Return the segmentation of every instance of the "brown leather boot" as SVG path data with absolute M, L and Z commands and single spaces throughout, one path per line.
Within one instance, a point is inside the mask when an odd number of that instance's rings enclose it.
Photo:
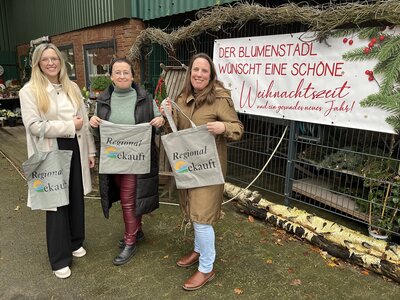
M 213 279 L 214 279 L 215 275 L 214 269 L 213 271 L 212 271 L 208 273 L 203 273 L 199 271 L 197 271 L 184 283 L 183 288 L 184 289 L 189 291 L 196 290 L 200 288 Z
M 184 256 L 177 261 L 177 265 L 181 267 L 187 267 L 191 266 L 199 261 L 199 258 L 200 254 L 194 251 L 191 252 L 185 256 Z

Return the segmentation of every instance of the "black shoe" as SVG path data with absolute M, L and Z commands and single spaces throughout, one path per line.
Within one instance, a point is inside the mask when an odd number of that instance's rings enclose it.
M 144 232 L 141 230 L 140 229 L 137 233 L 136 240 L 136 242 L 139 242 L 144 240 L 145 236 L 144 237 Z M 120 239 L 118 243 L 118 247 L 122 249 L 123 247 L 124 249 L 125 245 L 124 239 Z
M 130 246 L 128 245 L 126 245 L 119 255 L 113 259 L 113 264 L 116 265 L 122 265 L 126 263 L 133 257 L 136 252 L 137 249 L 136 244 L 134 244 Z

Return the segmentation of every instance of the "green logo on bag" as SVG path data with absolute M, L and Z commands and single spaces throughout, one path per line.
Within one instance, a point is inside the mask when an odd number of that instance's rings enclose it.
M 44 185 L 42 181 L 40 180 L 35 180 L 33 184 L 33 188 L 34 188 L 36 192 L 44 192 Z
M 175 170 L 176 172 L 182 174 L 180 173 L 185 173 L 189 171 L 188 168 L 188 166 L 186 162 L 181 160 L 175 163 Z
M 118 153 L 117 154 L 118 149 L 114 147 L 110 146 L 106 148 L 105 149 L 105 153 L 107 157 L 112 158 L 116 158 Z

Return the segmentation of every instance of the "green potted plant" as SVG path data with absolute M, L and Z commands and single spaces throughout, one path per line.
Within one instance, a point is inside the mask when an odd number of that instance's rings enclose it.
M 92 77 L 91 82 L 91 89 L 96 95 L 97 96 L 100 92 L 105 90 L 112 82 L 109 76 L 105 75 L 100 75 Z

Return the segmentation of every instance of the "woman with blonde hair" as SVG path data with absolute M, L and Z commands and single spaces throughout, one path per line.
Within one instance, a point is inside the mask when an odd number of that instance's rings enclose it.
M 33 143 L 38 144 L 41 126 L 45 126 L 43 146 L 43 151 L 49 151 L 56 148 L 73 151 L 70 170 L 69 191 L 69 204 L 46 211 L 46 232 L 48 255 L 53 272 L 57 278 L 68 278 L 71 274 L 70 268 L 72 261 L 72 257 L 82 257 L 87 253 L 82 244 L 85 238 L 84 209 L 84 195 L 91 191 L 91 183 L 90 168 L 94 167 L 95 161 L 95 147 L 92 135 L 89 130 L 87 112 L 78 86 L 69 79 L 63 57 L 57 47 L 50 43 L 37 45 L 32 57 L 32 72 L 30 80 L 20 91 L 21 112 L 24 125 L 26 129 L 27 147 L 29 157 L 34 154 L 34 147 Z M 30 206 L 30 198 L 28 194 L 28 206 Z

